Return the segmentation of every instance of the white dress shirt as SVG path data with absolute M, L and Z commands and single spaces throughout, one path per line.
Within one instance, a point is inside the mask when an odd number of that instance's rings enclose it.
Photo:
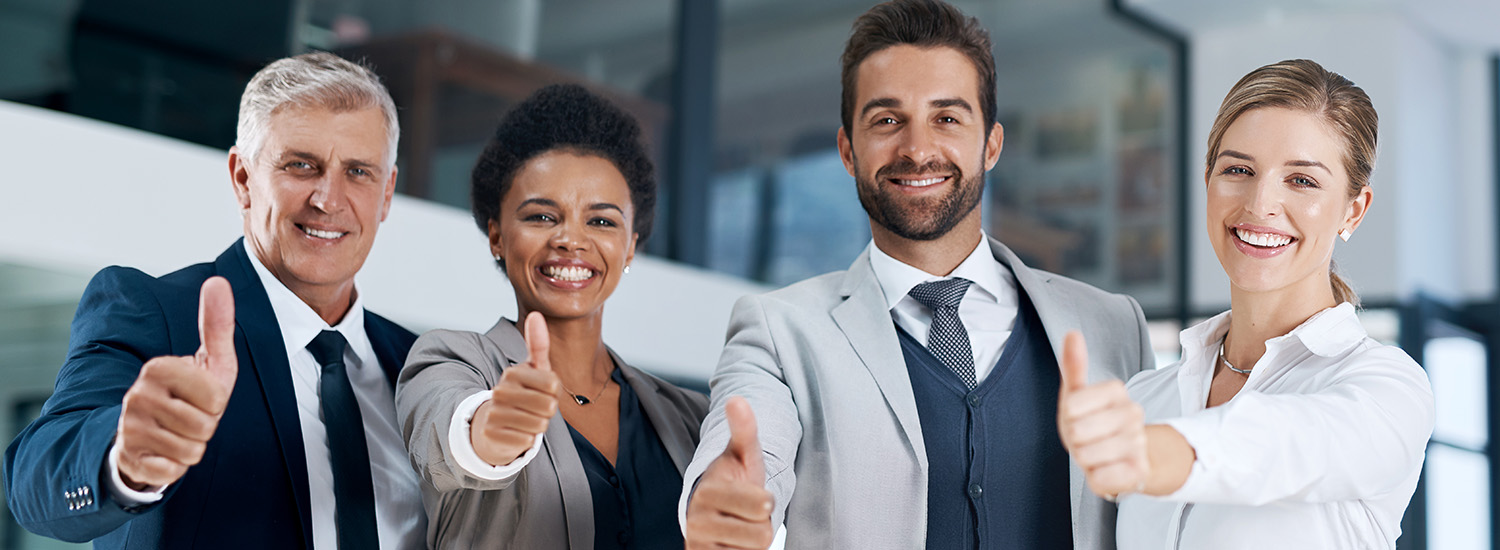
M 410 464 L 403 439 L 397 427 L 392 390 L 365 331 L 363 306 L 356 287 L 354 303 L 337 326 L 329 326 L 315 311 L 282 284 L 252 254 L 248 256 L 267 294 L 285 343 L 297 405 L 307 466 L 314 548 L 338 548 L 332 468 L 319 397 L 321 366 L 305 346 L 324 330 L 338 330 L 348 343 L 344 356 L 349 380 L 360 406 L 371 467 L 377 531 L 382 549 L 419 549 L 424 547 L 425 519 L 418 478 Z M 118 447 L 112 447 L 109 458 L 110 485 L 118 499 L 128 504 L 153 502 L 162 498 L 163 491 L 135 492 L 124 485 L 118 473 Z
M 884 294 L 893 319 L 901 329 L 923 345 L 927 345 L 932 317 L 931 310 L 907 294 L 914 287 L 922 283 L 960 277 L 973 282 L 962 298 L 959 307 L 959 317 L 969 337 L 974 360 L 976 382 L 982 382 L 993 369 L 1012 330 L 1019 311 L 1019 298 L 1014 275 L 994 257 L 985 236 L 981 234 L 980 242 L 967 258 L 949 274 L 942 276 L 931 274 L 892 258 L 872 242 L 869 246 L 869 255 L 873 271 Z
M 1400 349 L 1369 339 L 1350 304 L 1344 303 L 1319 313 L 1286 335 L 1270 339 L 1240 392 L 1221 406 L 1205 408 L 1219 347 L 1230 323 L 1229 311 L 1181 332 L 1182 361 L 1137 375 L 1126 385 L 1131 395 L 1144 409 L 1147 423 L 1166 423 L 1182 434 L 1198 456 L 1183 487 L 1164 498 L 1130 494 L 1121 499 L 1117 524 L 1118 547 L 1122 549 L 1295 549 L 1394 548 L 1402 517 L 1417 484 L 1435 419 L 1433 397 L 1424 370 Z

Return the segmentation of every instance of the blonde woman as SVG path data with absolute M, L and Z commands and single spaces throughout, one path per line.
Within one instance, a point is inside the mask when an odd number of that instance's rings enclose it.
M 1434 422 L 1433 397 L 1423 369 L 1401 350 L 1369 338 L 1355 313 L 1358 298 L 1331 268 L 1334 245 L 1355 235 L 1374 198 L 1369 182 L 1376 150 L 1377 116 L 1366 93 L 1348 80 L 1308 60 L 1290 60 L 1258 68 L 1239 81 L 1224 100 L 1210 133 L 1206 169 L 1208 237 L 1231 283 L 1231 310 L 1181 332 L 1182 360 L 1160 370 L 1144 372 L 1128 382 L 1088 385 L 1081 374 L 1087 362 L 1076 335 L 1069 335 L 1059 407 L 1059 429 L 1066 448 L 1084 470 L 1095 493 L 1119 498 L 1117 536 L 1120 549 L 1207 548 L 1394 548 L 1403 513 L 1415 489 Z

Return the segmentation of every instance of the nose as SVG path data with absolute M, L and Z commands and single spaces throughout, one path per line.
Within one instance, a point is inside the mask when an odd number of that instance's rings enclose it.
M 1280 214 L 1282 210 L 1282 189 L 1278 182 L 1268 177 L 1262 177 L 1255 180 L 1246 192 L 1244 207 L 1247 212 L 1261 218 L 1271 218 Z
M 909 125 L 903 130 L 899 150 L 900 154 L 918 166 L 924 166 L 928 160 L 936 155 L 936 146 L 932 129 L 924 124 L 914 123 Z
M 582 224 L 578 217 L 572 216 L 557 224 L 550 243 L 554 247 L 563 251 L 577 251 L 585 248 L 586 241 Z
M 310 205 L 325 213 L 333 213 L 339 210 L 345 203 L 345 183 L 338 175 L 325 173 L 314 182 L 314 189 L 308 200 Z

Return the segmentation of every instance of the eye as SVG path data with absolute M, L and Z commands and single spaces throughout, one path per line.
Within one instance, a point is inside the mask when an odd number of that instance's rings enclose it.
M 951 124 L 960 122 L 954 117 L 950 116 L 943 116 L 938 118 L 938 122 L 942 123 Z
M 1254 175 L 1248 168 L 1241 165 L 1233 165 L 1228 167 L 1227 167 L 1221 171 L 1221 175 Z
M 311 163 L 300 160 L 293 160 L 284 165 L 284 169 L 292 171 L 308 171 L 315 170 L 315 168 Z
M 548 223 L 555 223 L 556 219 L 553 215 L 546 213 L 534 213 L 524 217 L 523 221 L 529 222 Z
M 368 169 L 360 167 L 353 167 L 348 170 L 348 172 L 351 176 L 360 177 L 366 177 L 371 175 L 371 173 Z
M 597 217 L 590 220 L 588 224 L 603 227 L 615 227 L 619 225 L 618 223 L 611 219 L 602 217 Z
M 883 117 L 876 120 L 875 123 L 877 125 L 885 125 L 896 124 L 899 122 L 892 117 Z
M 1298 187 L 1315 188 L 1319 188 L 1320 186 L 1316 181 L 1305 176 L 1293 176 L 1288 179 L 1289 182 Z

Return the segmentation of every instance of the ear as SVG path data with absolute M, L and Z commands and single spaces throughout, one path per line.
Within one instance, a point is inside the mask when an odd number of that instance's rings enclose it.
M 228 167 L 231 178 L 231 183 L 239 207 L 243 210 L 249 208 L 251 200 L 248 185 L 250 164 L 250 159 L 241 153 L 237 146 L 232 146 L 229 151 L 228 160 Z
M 996 122 L 991 129 L 985 145 L 985 170 L 988 171 L 994 167 L 1003 148 L 1004 134 L 1004 128 L 1000 123 Z
M 1341 229 L 1346 228 L 1351 232 L 1357 229 L 1361 223 L 1372 203 L 1373 199 L 1373 191 L 1370 185 L 1364 185 L 1351 202 L 1349 206 L 1345 222 Z
M 637 247 L 639 237 L 639 233 L 632 233 L 627 251 L 626 264 L 627 266 L 633 263 Z
M 845 128 L 841 126 L 837 133 L 837 145 L 841 159 L 848 173 L 851 177 L 855 177 L 855 168 L 851 141 L 847 133 Z
M 497 257 L 503 257 L 504 253 L 503 240 L 500 229 L 500 225 L 497 220 L 492 219 L 487 222 L 488 236 L 492 258 Z
M 387 219 L 393 199 L 394 190 L 396 185 L 398 168 L 392 164 L 390 172 L 389 179 L 385 187 L 383 195 L 383 204 L 379 219 L 382 223 Z

